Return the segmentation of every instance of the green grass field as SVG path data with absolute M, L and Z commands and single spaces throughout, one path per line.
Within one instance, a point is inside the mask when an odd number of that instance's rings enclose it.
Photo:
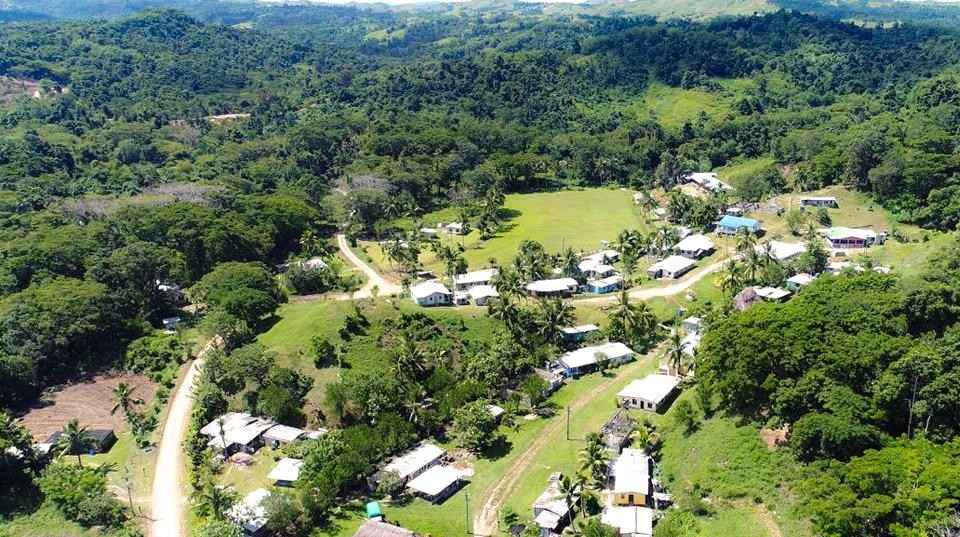
M 744 89 L 749 82 L 741 79 L 717 80 L 723 91 L 709 91 L 701 89 L 685 89 L 673 87 L 657 82 L 651 83 L 642 102 L 635 104 L 630 110 L 639 115 L 651 114 L 662 125 L 669 128 L 680 128 L 687 121 L 695 122 L 701 113 L 711 117 L 722 116 L 730 111 L 736 94 Z

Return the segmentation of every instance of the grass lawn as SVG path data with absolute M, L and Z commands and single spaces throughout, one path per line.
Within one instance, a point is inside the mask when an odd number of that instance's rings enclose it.
M 695 122 L 699 114 L 704 113 L 712 118 L 730 112 L 733 101 L 732 93 L 743 88 L 744 82 L 740 80 L 720 80 L 719 82 L 726 92 L 713 92 L 701 89 L 684 89 L 673 87 L 657 82 L 651 83 L 641 104 L 633 108 L 638 114 L 651 113 L 658 122 L 669 128 L 681 128 L 686 121 Z
M 736 188 L 740 185 L 740 178 L 746 175 L 757 172 L 775 163 L 772 157 L 760 157 L 762 158 L 749 159 L 722 167 L 715 170 L 721 180 L 730 184 Z
M 65 520 L 62 514 L 51 505 L 45 504 L 28 515 L 16 517 L 9 521 L 0 520 L 0 537 L 91 537 L 103 534 L 102 533 L 84 528 L 78 524 Z
M 660 468 L 661 474 L 679 505 L 684 506 L 694 485 L 706 493 L 713 512 L 710 516 L 699 517 L 699 535 L 741 535 L 763 537 L 775 534 L 770 526 L 776 524 L 782 531 L 782 535 L 803 537 L 811 534 L 808 524 L 796 513 L 789 491 L 789 486 L 797 467 L 789 453 L 780 450 L 770 451 L 760 439 L 755 424 L 739 425 L 734 418 L 717 416 L 704 420 L 697 429 L 688 433 L 675 424 L 669 411 L 661 423 L 662 442 Z M 693 391 L 681 394 L 680 399 L 694 400 Z
M 619 232 L 627 228 L 643 229 L 647 227 L 640 210 L 633 202 L 633 191 L 614 189 L 587 189 L 525 194 L 511 194 L 506 197 L 504 211 L 508 216 L 501 231 L 489 240 L 480 241 L 479 232 L 474 231 L 463 237 L 447 237 L 440 239 L 460 244 L 466 249 L 464 256 L 472 270 L 488 265 L 489 259 L 496 259 L 500 264 L 511 263 L 523 238 L 541 242 L 549 253 L 556 253 L 567 247 L 587 251 L 601 249 L 600 240 L 614 241 Z M 393 272 L 379 245 L 375 242 L 361 241 L 357 250 L 365 259 L 381 271 L 389 274 Z M 424 248 L 420 258 L 423 269 L 435 271 L 439 277 L 442 273 L 442 268 L 433 253 Z M 457 217 L 451 212 L 446 219 L 436 215 L 426 216 L 424 222 L 447 221 Z

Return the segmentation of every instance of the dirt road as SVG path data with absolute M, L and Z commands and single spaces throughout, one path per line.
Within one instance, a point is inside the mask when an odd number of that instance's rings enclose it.
M 721 269 L 729 258 L 712 263 L 694 272 L 685 278 L 672 285 L 634 290 L 629 293 L 630 297 L 636 299 L 647 300 L 652 298 L 672 296 L 689 290 L 692 286 L 705 277 Z M 611 302 L 617 300 L 616 292 L 611 294 L 594 297 L 573 299 L 573 303 L 594 303 Z
M 152 489 L 151 510 L 152 521 L 150 535 L 154 537 L 186 537 L 185 527 L 187 500 L 185 496 L 185 468 L 184 453 L 181 445 L 188 427 L 190 413 L 193 405 L 192 390 L 208 353 L 222 344 L 222 339 L 216 335 L 203 349 L 190 366 L 181 383 L 173 395 L 168 416 L 164 425 L 157 451 L 155 475 Z
M 558 417 L 547 424 L 537 438 L 517 459 L 487 496 L 480 510 L 475 517 L 473 523 L 473 535 L 485 537 L 497 535 L 499 531 L 499 514 L 503 504 L 544 447 L 548 449 L 553 435 L 563 427 L 566 422 Z M 647 365 L 658 356 L 661 347 L 657 347 L 641 358 L 616 370 L 616 375 L 600 384 L 570 405 L 570 411 L 574 412 L 591 403 L 612 385 Z
M 381 296 L 399 294 L 402 290 L 401 286 L 389 281 L 360 258 L 351 250 L 344 234 L 337 234 L 336 239 L 339 250 L 344 257 L 363 272 L 368 279 L 367 283 L 359 290 L 352 294 L 354 298 L 369 298 L 372 294 L 372 290 L 375 285 L 378 289 L 378 295 Z

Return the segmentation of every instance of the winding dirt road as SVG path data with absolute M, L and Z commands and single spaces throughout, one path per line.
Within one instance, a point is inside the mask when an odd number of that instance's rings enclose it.
M 690 274 L 685 278 L 673 284 L 665 286 L 634 290 L 629 293 L 630 298 L 645 300 L 653 298 L 672 296 L 689 290 L 692 286 L 705 277 L 721 269 L 730 258 L 725 258 L 704 267 Z M 595 297 L 572 299 L 573 303 L 594 303 L 615 301 L 617 298 L 616 293 L 612 293 Z
M 187 500 L 185 496 L 185 463 L 182 443 L 187 431 L 190 413 L 193 405 L 192 390 L 208 353 L 224 343 L 219 336 L 215 336 L 201 351 L 190 366 L 181 383 L 173 395 L 168 415 L 163 428 L 157 450 L 156 465 L 152 490 L 151 505 L 152 524 L 150 533 L 152 537 L 182 537 L 186 535 L 185 528 Z
M 368 298 L 372 296 L 372 290 L 375 285 L 378 289 L 378 295 L 382 296 L 398 294 L 403 290 L 400 286 L 388 280 L 370 266 L 354 253 L 350 247 L 345 236 L 339 233 L 336 237 L 336 241 L 341 254 L 349 261 L 363 272 L 368 279 L 367 283 L 352 295 L 356 298 Z

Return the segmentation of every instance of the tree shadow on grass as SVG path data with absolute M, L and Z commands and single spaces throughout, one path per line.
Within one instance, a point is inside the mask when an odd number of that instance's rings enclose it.
M 504 437 L 501 437 L 497 442 L 482 453 L 481 456 L 484 459 L 493 461 L 501 458 L 507 455 L 511 452 L 513 445 L 512 443 Z

